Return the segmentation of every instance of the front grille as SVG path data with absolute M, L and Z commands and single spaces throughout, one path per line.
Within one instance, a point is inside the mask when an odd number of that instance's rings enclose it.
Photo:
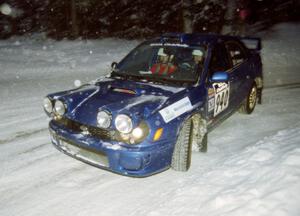
M 99 138 L 105 140 L 111 140 L 113 137 L 114 131 L 111 131 L 96 127 L 85 125 L 70 119 L 63 117 L 62 118 L 57 120 L 57 124 L 58 123 L 71 130 L 75 132 L 82 133 L 87 133 L 91 135 Z

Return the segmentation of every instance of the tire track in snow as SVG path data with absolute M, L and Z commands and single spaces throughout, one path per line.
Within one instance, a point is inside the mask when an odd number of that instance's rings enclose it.
M 41 128 L 39 129 L 30 131 L 26 132 L 26 131 L 17 132 L 16 135 L 10 138 L 2 140 L 0 140 L 0 145 L 3 144 L 4 144 L 14 141 L 18 139 L 26 138 L 37 134 L 43 132 L 44 132 L 48 130 L 48 128 Z
M 55 157 L 56 159 L 51 161 L 51 167 L 45 167 L 45 169 L 38 172 L 34 172 L 32 176 L 33 179 L 40 179 L 37 181 L 22 182 L 21 178 L 28 179 L 28 169 L 30 170 L 35 169 L 36 163 L 28 164 L 22 169 L 18 171 L 16 176 L 14 176 L 11 180 L 15 182 L 10 182 L 8 186 L 0 193 L 4 194 L 8 194 L 4 197 L 0 198 L 0 202 L 5 203 L 15 199 L 17 197 L 24 195 L 35 194 L 39 194 L 46 190 L 48 191 L 47 194 L 52 193 L 50 188 L 56 189 L 59 188 L 63 191 L 67 190 L 69 192 L 60 195 L 60 199 L 64 197 L 67 199 L 73 199 L 79 195 L 78 193 L 79 189 L 85 188 L 84 192 L 81 189 L 80 197 L 87 196 L 92 193 L 100 193 L 107 188 L 112 187 L 115 185 L 120 185 L 124 179 L 118 175 L 114 175 L 103 170 L 100 170 L 78 161 L 63 157 Z M 42 161 L 39 166 L 45 166 L 48 162 Z M 6 178 L 4 182 L 8 182 L 10 180 Z M 56 166 L 61 163 L 62 163 L 60 167 Z M 66 163 L 67 161 L 71 163 Z
M 24 154 L 31 153 L 31 152 L 42 148 L 49 145 L 50 144 L 50 140 L 49 142 L 38 145 L 30 148 L 26 150 L 19 153 L 17 154 L 21 155 L 19 154 Z
M 289 89 L 296 88 L 300 88 L 300 83 L 298 82 L 294 82 L 296 83 L 291 83 L 279 85 L 268 85 L 265 87 L 264 88 L 264 89 L 268 89 L 281 88 L 285 88 Z

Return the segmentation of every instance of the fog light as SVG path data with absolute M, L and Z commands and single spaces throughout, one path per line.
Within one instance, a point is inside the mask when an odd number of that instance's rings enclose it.
M 48 114 L 52 113 L 53 107 L 53 105 L 51 101 L 47 96 L 46 98 L 44 98 L 43 102 L 43 106 L 47 113 L 50 113 Z
M 62 101 L 58 100 L 56 100 L 55 103 L 54 107 L 55 113 L 59 115 L 60 116 L 64 115 L 66 111 L 66 107 L 64 103 Z
M 132 119 L 128 116 L 124 114 L 119 114 L 115 119 L 115 126 L 118 131 L 122 133 L 125 133 L 126 134 L 131 132 L 132 130 L 133 124 Z
M 107 111 L 101 111 L 99 112 L 98 112 L 97 116 L 97 120 L 98 126 L 106 129 L 107 128 L 111 125 L 112 118 L 111 114 Z

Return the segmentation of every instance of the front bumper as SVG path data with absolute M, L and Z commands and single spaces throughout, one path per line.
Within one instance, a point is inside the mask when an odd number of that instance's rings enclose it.
M 73 131 L 58 124 L 54 121 L 50 121 L 49 128 L 51 140 L 55 147 L 62 152 L 74 158 L 94 166 L 114 172 L 119 174 L 137 177 L 145 177 L 160 172 L 169 168 L 171 161 L 173 149 L 172 143 L 160 142 L 153 144 L 134 146 L 125 145 L 115 142 L 108 142 L 101 140 L 98 138 Z

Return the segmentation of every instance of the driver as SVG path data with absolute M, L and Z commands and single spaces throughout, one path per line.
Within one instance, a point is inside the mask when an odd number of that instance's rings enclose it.
M 165 75 L 169 75 L 175 72 L 176 68 L 177 69 L 175 65 L 171 63 L 172 60 L 174 56 L 172 55 L 168 55 L 168 54 L 164 52 L 164 48 L 160 48 L 157 54 L 159 59 L 159 62 L 153 65 L 150 70 L 151 70 L 152 74 Z
M 198 65 L 203 63 L 203 52 L 200 50 L 196 49 L 194 50 L 193 50 L 192 54 L 195 66 L 196 65 Z
M 202 66 L 203 62 L 203 53 L 202 51 L 198 49 L 194 49 L 192 53 L 193 58 L 193 62 L 190 65 L 190 66 L 193 70 L 194 72 L 199 71 L 201 71 Z
M 198 49 L 194 49 L 192 52 L 192 61 L 183 63 L 181 66 L 183 69 L 191 71 L 194 73 L 196 73 L 198 71 L 202 71 L 203 63 L 204 59 L 203 54 L 204 56 L 203 51 L 202 51 Z

